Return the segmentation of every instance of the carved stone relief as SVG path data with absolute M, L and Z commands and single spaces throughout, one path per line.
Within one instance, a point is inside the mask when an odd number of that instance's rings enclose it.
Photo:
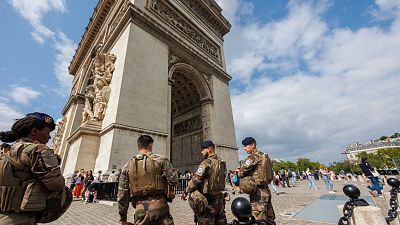
M 171 54 L 170 53 L 169 60 L 169 67 L 170 67 L 175 64 L 182 61 L 182 59 L 175 55 Z
M 186 35 L 186 37 L 194 42 L 199 48 L 203 50 L 214 58 L 218 62 L 220 62 L 219 47 L 210 40 L 197 29 L 183 18 L 178 12 L 171 7 L 167 5 L 166 1 L 152 0 L 150 8 L 170 24 L 175 27 Z
M 128 9 L 129 7 L 130 0 L 120 0 L 118 4 L 122 4 L 118 10 L 118 13 L 115 19 L 109 24 L 109 28 L 107 36 L 109 36 L 115 29 L 122 19 L 123 16 Z
M 61 141 L 65 128 L 65 126 L 67 118 L 65 116 L 62 120 L 57 123 L 57 128 L 55 136 L 53 139 L 52 147 L 55 152 L 59 152 L 60 144 L 61 146 Z
M 110 96 L 111 90 L 109 86 L 112 79 L 113 73 L 115 68 L 114 64 L 117 57 L 113 54 L 107 53 L 97 53 L 95 57 L 94 67 L 91 72 L 91 76 L 89 80 L 90 84 L 86 87 L 85 94 L 85 105 L 82 113 L 83 118 L 82 122 L 84 123 L 90 120 L 99 121 L 103 120 L 105 114 L 105 110 Z

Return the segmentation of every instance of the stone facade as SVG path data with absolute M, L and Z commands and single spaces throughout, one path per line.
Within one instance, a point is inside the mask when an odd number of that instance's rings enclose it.
M 189 170 L 193 171 L 201 159 L 199 145 L 203 140 L 210 139 L 214 141 L 217 153 L 228 162 L 228 169 L 238 167 L 238 157 L 228 83 L 232 79 L 226 72 L 223 50 L 223 36 L 230 30 L 230 23 L 221 15 L 221 10 L 214 0 L 196 1 L 190 4 L 183 0 L 101 0 L 96 7 L 68 70 L 74 77 L 70 98 L 63 110 L 64 120 L 62 131 L 57 140 L 58 152 L 63 158 L 62 167 L 65 175 L 71 174 L 73 170 L 82 168 L 109 172 L 121 168 L 136 152 L 136 140 L 142 134 L 149 134 L 155 139 L 154 152 L 168 156 L 172 162 L 180 171 Z

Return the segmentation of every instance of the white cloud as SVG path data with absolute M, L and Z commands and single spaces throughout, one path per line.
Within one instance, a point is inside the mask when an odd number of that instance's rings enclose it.
M 31 33 L 32 36 L 38 43 L 43 44 L 47 38 L 50 38 L 54 36 L 54 32 L 52 31 L 43 24 L 42 19 L 45 14 L 51 11 L 61 12 L 62 13 L 66 11 L 65 0 L 11 0 L 9 1 L 12 6 L 24 19 L 28 20 L 32 27 L 33 27 L 33 31 Z
M 72 77 L 68 72 L 68 65 L 75 51 L 77 45 L 62 32 L 54 32 L 43 24 L 42 19 L 45 14 L 54 11 L 62 13 L 66 12 L 66 5 L 65 0 L 10 0 L 10 3 L 16 11 L 32 25 L 33 29 L 31 33 L 34 40 L 41 44 L 45 43 L 46 39 L 50 38 L 53 42 L 53 47 L 56 51 L 56 56 L 53 63 L 55 76 L 59 83 L 59 86 L 56 91 L 62 96 L 66 96 L 71 89 Z
M 22 118 L 23 116 L 24 115 L 17 110 L 9 105 L 8 102 L 3 99 L 0 98 L 0 131 L 9 131 L 12 125 L 15 121 L 14 120 L 18 118 Z
M 68 69 L 69 64 L 74 54 L 77 45 L 71 40 L 63 33 L 59 32 L 57 36 L 58 38 L 55 44 L 55 48 L 57 52 L 56 59 L 54 63 L 54 72 L 59 83 L 60 87 L 59 93 L 64 96 L 68 95 L 71 89 L 72 81 L 73 77 L 69 74 Z
M 376 0 L 375 2 L 378 8 L 373 10 L 372 9 L 372 14 L 376 19 L 381 20 L 387 20 L 394 19 L 399 16 L 400 10 L 400 1 L 396 0 Z
M 232 100 L 238 143 L 246 136 L 256 137 L 261 148 L 270 153 L 273 158 L 283 158 L 293 160 L 299 157 L 306 157 L 324 162 L 340 159 L 340 154 L 348 144 L 357 141 L 362 142 L 398 131 L 400 108 L 400 93 L 396 90 L 400 80 L 400 24 L 399 7 L 387 6 L 383 7 L 385 1 L 377 1 L 379 9 L 392 12 L 396 17 L 388 29 L 371 26 L 352 31 L 346 28 L 332 27 L 324 18 L 324 14 L 331 6 L 330 2 L 290 1 L 287 6 L 288 14 L 279 20 L 267 22 L 252 20 L 256 22 L 246 23 L 238 12 L 241 1 L 222 1 L 222 7 L 225 7 L 236 25 L 226 39 L 225 48 L 229 73 L 233 76 L 234 82 L 244 87 L 240 93 L 236 90 Z
M 14 86 L 16 87 L 12 87 L 10 94 L 10 95 L 15 102 L 22 104 L 29 105 L 30 101 L 36 98 L 41 94 L 29 87 Z

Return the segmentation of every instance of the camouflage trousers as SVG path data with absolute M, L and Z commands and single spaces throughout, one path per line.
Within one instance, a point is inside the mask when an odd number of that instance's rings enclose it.
M 20 214 L 12 213 L 3 213 L 5 214 L 0 213 L 0 224 L 3 225 L 36 225 L 36 215 L 33 213 L 18 213 Z
M 256 219 L 257 220 L 266 222 L 269 224 L 276 224 L 273 222 L 275 219 L 275 215 L 271 201 L 271 193 L 268 187 L 264 189 L 258 188 L 256 193 L 251 195 L 250 196 L 250 201 L 252 208 L 252 214 Z
M 151 199 L 147 200 L 139 201 L 136 204 L 136 209 L 134 215 L 134 224 L 137 225 L 174 225 L 173 219 L 170 213 L 168 204 L 166 200 L 163 196 L 162 198 Z
M 209 195 L 205 195 L 208 201 L 209 205 L 203 212 L 195 213 L 195 223 L 196 221 L 198 225 L 223 225 L 227 224 L 227 221 L 225 213 L 225 200 L 222 194 L 221 192 L 221 195 L 215 195 L 213 196 Z

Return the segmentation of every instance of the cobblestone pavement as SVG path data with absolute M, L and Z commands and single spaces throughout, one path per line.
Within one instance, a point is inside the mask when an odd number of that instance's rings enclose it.
M 316 221 L 310 221 L 294 217 L 294 215 L 313 201 L 317 199 L 322 195 L 327 193 L 324 183 L 321 181 L 318 182 L 318 190 L 308 190 L 308 181 L 299 181 L 295 187 L 289 188 L 278 188 L 279 195 L 272 195 L 272 202 L 276 215 L 276 220 L 277 224 L 303 225 L 319 225 L 330 224 Z M 99 203 L 85 204 L 76 199 L 65 214 L 58 220 L 49 224 L 54 225 L 68 224 L 69 225 L 110 225 L 119 224 L 119 217 L 118 210 L 116 205 L 113 206 Z M 171 212 L 176 225 L 189 224 L 193 224 L 193 215 L 192 211 L 188 205 L 188 203 L 180 200 L 180 195 L 177 195 L 171 207 Z M 342 190 L 344 182 L 335 180 L 334 189 L 338 191 L 336 195 L 343 195 Z M 355 183 L 360 188 L 362 196 L 369 196 L 365 183 Z M 230 202 L 228 202 L 226 206 L 227 218 L 229 222 L 234 219 L 230 209 Z M 134 208 L 130 208 L 128 216 L 128 220 L 133 221 Z M 235 195 L 231 195 L 232 199 L 239 196 L 246 196 L 237 194 Z M 385 191 L 389 190 L 386 184 Z

